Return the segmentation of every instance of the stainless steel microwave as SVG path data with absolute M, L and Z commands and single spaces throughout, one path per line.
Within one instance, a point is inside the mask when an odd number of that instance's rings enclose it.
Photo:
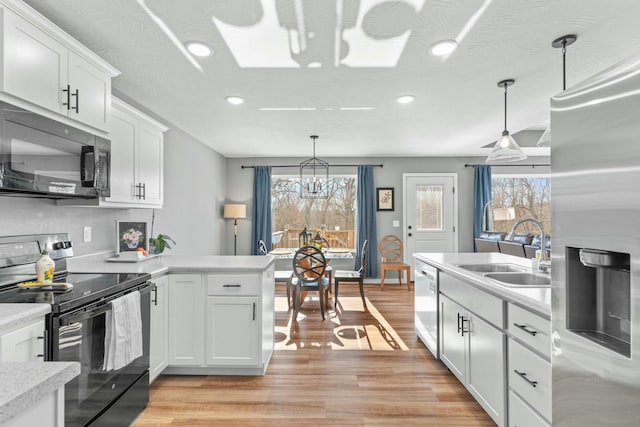
M 54 198 L 93 198 L 110 195 L 110 141 L 64 124 L 0 101 L 0 195 L 9 195 Z

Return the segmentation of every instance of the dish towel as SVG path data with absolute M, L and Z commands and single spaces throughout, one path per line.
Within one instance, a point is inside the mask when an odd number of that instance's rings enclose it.
M 120 369 L 130 363 L 137 358 L 143 355 L 143 348 L 142 325 L 140 302 L 140 295 L 139 291 L 134 291 L 110 302 L 112 309 L 106 312 L 105 325 L 105 345 L 103 369 L 107 371 Z

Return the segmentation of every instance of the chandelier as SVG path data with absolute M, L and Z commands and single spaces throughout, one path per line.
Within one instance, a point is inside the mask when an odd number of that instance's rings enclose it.
M 316 157 L 315 150 L 315 146 L 318 135 L 310 135 L 313 142 L 313 157 L 300 163 L 300 197 L 304 199 L 328 199 L 329 164 L 328 163 Z

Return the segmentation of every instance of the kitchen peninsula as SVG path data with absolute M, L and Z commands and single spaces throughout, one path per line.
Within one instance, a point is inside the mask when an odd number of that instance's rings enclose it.
M 152 295 L 150 345 L 150 380 L 152 381 L 161 373 L 188 375 L 264 375 L 274 348 L 274 278 L 275 256 L 178 256 L 166 255 L 133 263 L 105 261 L 111 254 L 104 254 L 68 259 L 69 272 L 98 273 L 149 273 L 155 288 Z

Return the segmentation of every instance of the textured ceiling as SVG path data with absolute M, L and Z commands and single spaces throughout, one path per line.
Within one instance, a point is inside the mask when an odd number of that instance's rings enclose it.
M 503 128 L 503 92 L 495 83 L 508 77 L 517 81 L 509 90 L 509 129 L 514 133 L 524 129 L 543 128 L 548 122 L 549 97 L 562 89 L 561 52 L 550 46 L 553 39 L 568 33 L 578 34 L 578 41 L 567 49 L 567 80 L 569 86 L 637 52 L 640 45 L 640 0 L 563 0 L 217 0 L 25 0 L 29 4 L 122 71 L 112 86 L 227 157 L 280 156 L 311 156 L 310 134 L 318 134 L 317 157 L 356 156 L 417 156 L 486 155 L 490 149 L 482 147 L 495 140 Z M 440 39 L 457 39 L 459 49 L 446 58 L 430 56 L 427 48 Z M 203 41 L 215 49 L 215 55 L 206 58 L 190 57 L 181 44 L 193 40 Z M 247 102 L 234 107 L 224 100 L 229 95 L 242 96 Z M 395 98 L 406 93 L 417 97 L 412 104 L 400 105 Z M 529 155 L 548 155 L 548 149 L 527 148 Z

